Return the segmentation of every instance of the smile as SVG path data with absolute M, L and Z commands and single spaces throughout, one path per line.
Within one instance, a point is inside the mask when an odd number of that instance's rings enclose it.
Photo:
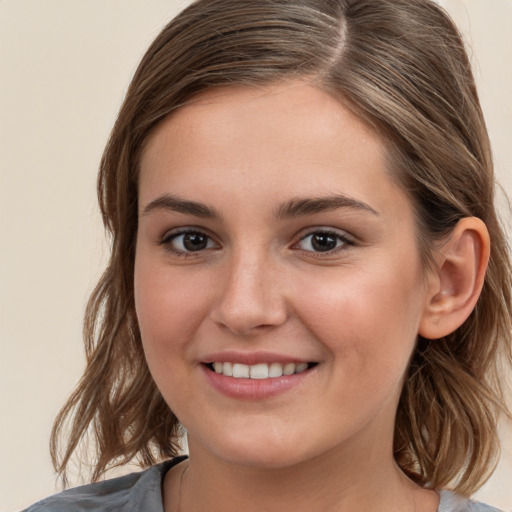
M 287 363 L 283 364 L 278 362 L 269 363 L 262 363 L 250 365 L 240 363 L 224 362 L 214 362 L 205 365 L 211 370 L 218 374 L 239 379 L 250 379 L 259 380 L 277 378 L 284 376 L 288 376 L 302 373 L 317 363 Z

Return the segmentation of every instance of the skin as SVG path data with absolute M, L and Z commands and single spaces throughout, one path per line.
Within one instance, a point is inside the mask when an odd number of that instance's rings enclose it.
M 422 268 L 415 236 L 416 225 L 412 205 L 385 166 L 385 147 L 379 136 L 339 102 L 312 85 L 297 83 L 254 89 L 234 88 L 206 93 L 165 120 L 150 137 L 142 158 L 139 188 L 140 209 L 135 268 L 135 301 L 146 357 L 153 377 L 168 404 L 188 430 L 190 460 L 168 472 L 164 485 L 164 510 L 210 510 L 213 502 L 223 511 L 237 510 L 436 511 L 438 496 L 411 483 L 394 463 L 392 452 L 394 420 L 403 379 L 419 331 L 441 282 Z M 220 394 L 205 378 L 205 355 L 228 350 L 247 353 L 265 351 L 317 363 L 297 385 L 282 394 L 261 400 L 240 400 Z M 358 203 L 299 215 L 275 217 L 276 210 L 293 200 L 342 196 Z M 182 230 L 191 228 L 208 236 L 205 249 L 184 253 Z M 216 217 L 205 217 L 197 211 L 154 201 L 169 194 L 215 211 Z M 311 234 L 329 231 L 337 247 L 326 252 L 314 251 Z

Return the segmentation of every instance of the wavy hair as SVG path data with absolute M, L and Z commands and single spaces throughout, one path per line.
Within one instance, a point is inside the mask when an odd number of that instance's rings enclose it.
M 432 249 L 463 217 L 474 216 L 484 220 L 492 239 L 491 258 L 480 299 L 468 320 L 451 335 L 435 341 L 419 338 L 399 402 L 395 427 L 394 456 L 401 469 L 420 485 L 433 488 L 449 486 L 466 495 L 474 491 L 491 475 L 499 449 L 497 430 L 498 412 L 506 412 L 502 380 L 504 365 L 511 363 L 512 272 L 507 243 L 493 204 L 495 186 L 490 145 L 468 57 L 456 26 L 438 4 L 427 0 L 197 0 L 169 23 L 150 46 L 136 71 L 100 163 L 98 190 L 101 213 L 112 243 L 110 261 L 87 305 L 84 330 L 87 366 L 82 379 L 56 419 L 51 438 L 51 452 L 56 470 L 64 475 L 73 454 L 87 437 L 95 443 L 93 480 L 99 478 L 108 468 L 135 460 L 144 467 L 177 454 L 180 425 L 153 382 L 145 360 L 134 305 L 133 273 L 137 224 L 137 186 L 139 161 L 149 134 L 165 117 L 203 91 L 221 86 L 259 86 L 286 80 L 307 79 L 340 100 L 381 135 L 388 147 L 389 167 L 414 204 L 418 227 L 418 244 L 426 266 Z

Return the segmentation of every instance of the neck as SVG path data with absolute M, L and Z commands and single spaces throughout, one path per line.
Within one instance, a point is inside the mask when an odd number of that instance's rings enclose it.
M 169 474 L 164 484 L 165 512 L 193 512 L 212 509 L 213 504 L 216 509 L 228 512 L 243 510 L 248 512 L 293 510 L 297 512 L 325 511 L 346 512 L 363 509 L 367 512 L 399 511 L 416 512 L 435 512 L 439 499 L 435 493 L 421 489 L 405 477 L 388 453 L 383 460 L 381 447 L 375 447 L 368 457 L 368 447 L 363 451 L 364 457 L 339 453 L 326 454 L 289 467 L 279 468 L 263 468 L 237 465 L 217 458 L 208 453 L 196 453 L 192 442 L 190 459 L 176 468 L 173 475 Z

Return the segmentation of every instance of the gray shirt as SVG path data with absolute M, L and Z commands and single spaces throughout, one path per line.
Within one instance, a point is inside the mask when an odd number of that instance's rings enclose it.
M 163 512 L 162 493 L 162 480 L 168 470 L 173 466 L 185 459 L 185 457 L 178 457 L 172 460 L 153 466 L 146 470 L 117 478 L 73 488 L 53 496 L 46 498 L 27 508 L 24 512 Z M 438 512 L 500 512 L 496 508 L 466 499 L 448 491 L 441 491 L 440 496 L 440 504 Z

